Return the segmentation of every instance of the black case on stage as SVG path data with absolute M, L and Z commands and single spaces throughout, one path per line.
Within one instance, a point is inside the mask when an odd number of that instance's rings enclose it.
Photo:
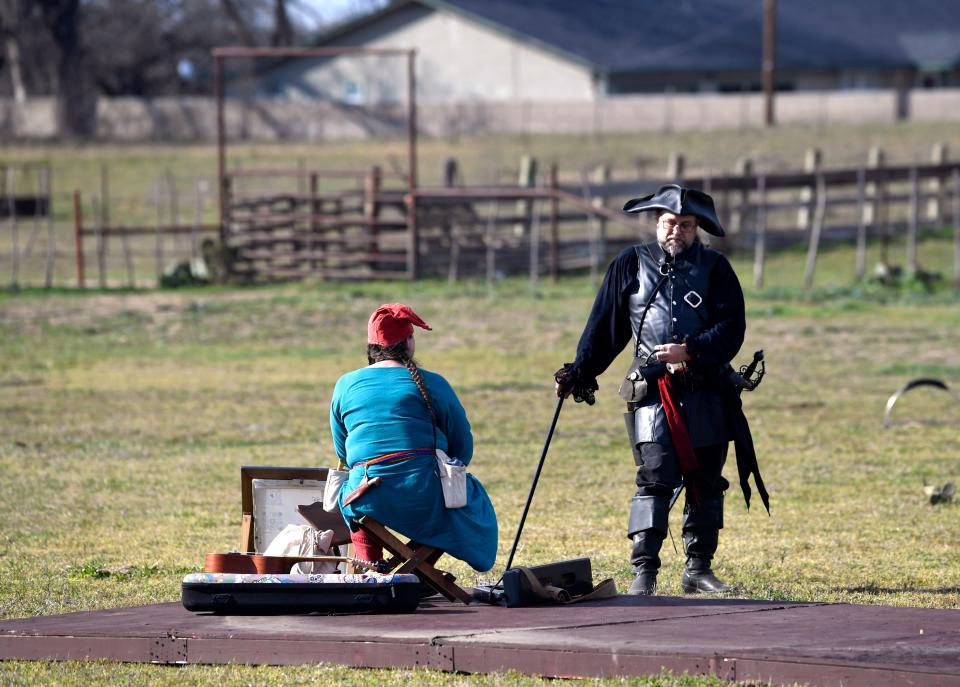
M 577 558 L 528 568 L 542 585 L 562 588 L 575 597 L 591 592 L 593 588 L 591 562 L 589 558 Z M 526 577 L 518 570 L 512 568 L 503 573 L 503 600 L 507 607 L 520 607 L 543 603 L 546 601 L 534 594 Z
M 344 613 L 406 613 L 414 611 L 418 607 L 420 596 L 420 585 L 407 583 L 377 584 L 351 583 L 232 583 L 182 582 L 182 605 L 189 611 L 237 615 L 248 614 L 267 615 L 271 614 Z

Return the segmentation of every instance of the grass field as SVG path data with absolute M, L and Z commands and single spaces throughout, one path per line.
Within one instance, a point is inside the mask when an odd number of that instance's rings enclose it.
M 0 292 L 0 617 L 6 618 L 177 600 L 181 575 L 200 568 L 204 553 L 234 548 L 240 523 L 239 465 L 333 465 L 326 417 L 333 384 L 341 373 L 362 365 L 366 317 L 381 301 L 405 300 L 436 328 L 418 339 L 421 362 L 448 377 L 468 410 L 478 444 L 472 471 L 485 483 L 500 517 L 501 567 L 514 533 L 553 406 L 551 373 L 571 357 L 597 285 L 583 276 L 532 287 L 519 279 L 487 284 L 304 284 L 245 290 Z M 852 282 L 854 256 L 846 246 L 824 246 L 813 292 L 801 293 L 804 251 L 794 249 L 769 256 L 764 290 L 752 290 L 749 256 L 733 256 L 747 294 L 749 333 L 738 363 L 764 347 L 770 372 L 761 389 L 744 399 L 772 502 L 772 518 L 756 508 L 746 513 L 736 485 L 731 488 L 716 569 L 745 598 L 814 600 L 945 608 L 960 606 L 960 512 L 955 504 L 928 506 L 922 485 L 960 481 L 960 402 L 932 389 L 910 392 L 896 407 L 897 426 L 882 428 L 883 406 L 890 394 L 912 377 L 935 376 L 960 389 L 960 297 L 947 284 L 954 267 L 950 237 L 929 233 L 920 248 L 920 264 L 947 277 L 932 293 L 912 283 L 896 291 Z M 459 157 L 468 183 L 485 183 L 529 152 L 570 172 L 601 161 L 635 174 L 637 162 L 658 171 L 673 150 L 720 171 L 742 155 L 754 155 L 765 168 L 797 167 L 805 149 L 818 144 L 828 166 L 863 162 L 869 145 L 883 145 L 892 163 L 926 159 L 934 141 L 960 148 L 958 127 L 930 123 L 868 127 L 782 127 L 777 130 L 495 140 L 423 141 L 421 165 L 425 182 L 435 181 L 444 156 Z M 565 405 L 516 562 L 533 564 L 582 555 L 591 557 L 597 577 L 613 576 L 622 591 L 630 581 L 625 525 L 634 471 L 622 429 L 616 387 L 628 360 L 623 356 L 602 376 L 597 406 Z M 105 663 L 1 663 L 2 684 L 285 684 L 291 683 L 529 685 L 547 682 L 519 675 L 451 676 L 421 671 L 359 671 L 330 666 L 289 668 L 128 666 Z M 4 161 L 50 159 L 57 192 L 98 193 L 100 164 L 111 165 L 111 189 L 143 214 L 157 176 L 167 167 L 182 184 L 215 171 L 212 146 L 92 146 L 1 149 Z M 236 150 L 243 164 L 276 162 L 360 166 L 403 156 L 402 143 L 377 142 L 323 146 L 243 145 Z M 662 593 L 678 594 L 682 559 L 666 543 Z M 639 680 L 604 680 L 597 684 L 716 685 L 715 679 L 662 676 Z M 453 562 L 449 567 L 467 585 L 480 577 Z M 902 265 L 903 247 L 895 243 L 891 255 Z M 876 263 L 880 249 L 872 244 L 867 264 Z
M 205 553 L 234 547 L 240 522 L 238 467 L 245 464 L 327 466 L 335 463 L 325 415 L 337 376 L 362 364 L 366 317 L 383 300 L 408 301 L 436 330 L 418 338 L 422 364 L 448 377 L 469 412 L 478 445 L 472 471 L 484 482 L 499 513 L 502 567 L 553 408 L 551 372 L 571 357 L 596 286 L 584 277 L 533 288 L 521 281 L 505 280 L 493 288 L 477 284 L 296 285 L 258 289 L 120 293 L 8 292 L 0 296 L 0 473 L 4 487 L 0 518 L 0 615 L 5 618 L 177 600 L 181 575 L 200 568 Z M 785 286 L 757 292 L 748 287 L 750 267 L 743 259 L 734 263 L 747 289 L 749 328 L 740 363 L 756 348 L 765 348 L 770 373 L 760 390 L 744 399 L 772 502 L 772 516 L 745 510 L 737 486 L 731 487 L 716 569 L 743 597 L 939 607 L 960 607 L 960 522 L 956 505 L 928 506 L 922 485 L 960 480 L 960 402 L 940 392 L 921 389 L 902 398 L 893 428 L 882 428 L 883 405 L 890 394 L 911 377 L 932 375 L 960 387 L 960 299 L 952 289 L 891 291 L 845 283 L 850 253 L 837 249 L 822 259 L 826 287 L 807 295 Z M 583 555 L 591 557 L 597 578 L 612 576 L 623 591 L 631 580 L 624 530 L 634 470 L 624 439 L 616 389 L 627 360 L 622 355 L 601 378 L 597 406 L 565 405 L 516 562 L 534 564 Z M 304 679 L 345 684 L 407 684 L 412 680 L 486 685 L 537 684 L 535 679 L 514 675 L 468 678 L 407 671 L 354 671 L 333 667 L 276 668 L 116 666 L 104 663 L 59 665 L 12 663 L 0 665 L 0 682 L 272 684 Z M 678 595 L 682 559 L 666 543 L 661 592 Z M 803 255 L 791 251 L 771 257 L 771 276 L 795 271 Z M 466 584 L 499 576 L 499 567 L 480 577 L 456 561 L 448 567 Z M 932 262 L 950 252 L 947 240 L 931 238 L 920 249 Z M 633 684 L 678 684 L 669 675 Z
M 929 161 L 933 144 L 945 142 L 955 157 L 960 149 L 960 129 L 952 122 L 904 122 L 895 124 L 784 125 L 771 129 L 663 132 L 647 131 L 593 135 L 484 135 L 451 139 L 421 137 L 418 144 L 420 183 L 439 184 L 444 161 L 451 157 L 458 159 L 465 184 L 489 184 L 498 174 L 503 181 L 515 179 L 521 155 L 534 155 L 544 165 L 555 162 L 571 180 L 578 179 L 580 168 L 608 163 L 619 177 L 636 177 L 639 170 L 653 178 L 664 172 L 669 154 L 682 153 L 693 168 L 707 167 L 714 173 L 732 170 L 738 158 L 751 157 L 758 171 L 802 168 L 805 151 L 816 146 L 822 150 L 825 167 L 865 165 L 870 147 L 881 146 L 890 165 Z M 6 162 L 47 160 L 51 165 L 55 192 L 68 194 L 77 189 L 88 195 L 100 192 L 100 168 L 105 163 L 110 169 L 110 188 L 118 197 L 152 198 L 153 186 L 167 171 L 185 188 L 198 176 L 216 177 L 216 146 L 209 144 L 106 144 L 70 145 L 0 146 L 0 157 Z M 400 139 L 315 144 L 291 142 L 231 144 L 227 167 L 282 166 L 295 169 L 300 160 L 308 168 L 363 169 L 378 163 L 387 171 L 406 168 L 406 143 Z
M 905 122 L 894 124 L 787 125 L 771 129 L 667 132 L 637 132 L 597 135 L 475 136 L 454 139 L 421 138 L 417 149 L 420 184 L 439 185 L 445 160 L 457 158 L 464 185 L 515 182 L 521 157 L 528 154 L 539 160 L 543 171 L 550 162 L 558 164 L 562 183 L 579 183 L 581 170 L 609 164 L 616 179 L 655 178 L 664 173 L 670 154 L 683 153 L 691 170 L 707 169 L 714 174 L 732 171 L 739 158 L 750 157 L 757 172 L 802 168 L 806 150 L 819 147 L 826 167 L 865 165 L 870 147 L 879 145 L 885 152 L 888 165 L 929 161 L 933 145 L 944 142 L 955 155 L 960 148 L 960 128 L 951 123 Z M 160 192 L 162 221 L 169 221 L 170 203 L 165 191 L 169 179 L 176 185 L 179 222 L 192 223 L 197 180 L 205 182 L 200 221 L 216 222 L 216 147 L 211 144 L 109 144 L 75 145 L 0 145 L 0 163 L 47 162 L 51 167 L 55 218 L 71 231 L 73 218 L 72 193 L 81 191 L 89 228 L 94 214 L 90 199 L 102 193 L 101 172 L 106 167 L 111 201 L 110 223 L 153 225 L 157 218 L 156 200 Z M 268 143 L 235 143 L 228 148 L 228 169 L 266 167 L 365 170 L 377 163 L 387 173 L 407 170 L 406 143 L 398 139 L 316 144 L 290 142 Z M 15 178 L 17 193 L 35 190 L 36 178 Z M 328 177 L 320 179 L 321 192 L 342 183 Z M 296 179 L 284 179 L 288 193 L 296 190 Z M 403 185 L 396 177 L 385 180 L 387 186 Z M 254 183 L 270 183 L 267 178 Z

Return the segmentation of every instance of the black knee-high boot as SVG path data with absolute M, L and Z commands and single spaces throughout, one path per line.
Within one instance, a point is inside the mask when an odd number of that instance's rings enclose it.
M 686 564 L 682 576 L 681 585 L 684 593 L 722 593 L 730 591 L 731 587 L 716 577 L 711 568 L 711 563 L 718 546 L 719 532 L 723 524 L 722 518 L 723 496 L 707 500 L 695 506 L 689 506 L 685 511 L 683 530 L 683 536 L 686 554 Z
M 651 595 L 655 593 L 657 573 L 661 564 L 659 553 L 666 535 L 669 498 L 657 496 L 635 496 L 632 502 L 627 535 L 632 539 L 631 561 L 635 576 L 628 593 L 632 595 Z

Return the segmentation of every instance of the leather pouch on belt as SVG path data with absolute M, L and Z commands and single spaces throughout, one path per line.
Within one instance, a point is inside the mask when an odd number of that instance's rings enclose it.
M 626 403 L 639 403 L 646 397 L 648 389 L 648 384 L 640 372 L 643 361 L 640 357 L 634 357 L 622 383 L 619 389 L 619 395 Z

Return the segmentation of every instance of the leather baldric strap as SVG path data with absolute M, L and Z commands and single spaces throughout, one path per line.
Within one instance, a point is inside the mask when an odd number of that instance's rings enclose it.
M 639 322 L 636 334 L 636 341 L 634 353 L 634 358 L 639 358 L 640 354 L 641 338 L 641 334 L 644 322 L 651 306 L 661 288 L 668 278 L 668 273 L 661 272 L 661 276 L 652 290 L 645 303 Z M 634 247 L 637 256 L 638 264 L 638 282 L 642 267 L 641 262 L 642 258 L 639 245 Z

